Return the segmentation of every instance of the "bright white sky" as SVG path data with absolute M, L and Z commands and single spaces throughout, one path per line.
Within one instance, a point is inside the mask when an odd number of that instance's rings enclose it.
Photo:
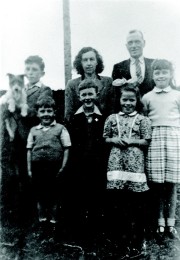
M 165 58 L 171 60 L 175 67 L 175 78 L 178 85 L 180 85 L 180 4 L 179 0 L 109 0 L 70 0 L 71 30 L 72 63 L 75 56 L 82 47 L 91 46 L 97 49 L 102 56 L 105 64 L 105 69 L 102 74 L 107 76 L 111 76 L 112 69 L 114 64 L 129 57 L 125 44 L 127 32 L 132 29 L 138 29 L 143 32 L 146 42 L 146 46 L 144 50 L 144 56 L 151 58 Z M 1 42 L 0 55 L 0 76 L 1 80 L 0 89 L 6 89 L 8 85 L 7 73 L 19 74 L 24 72 L 24 60 L 30 55 L 40 55 L 44 59 L 46 66 L 46 75 L 41 79 L 45 84 L 50 86 L 54 89 L 64 89 L 65 85 L 64 80 L 63 29 L 63 25 L 62 0 L 5 0 L 0 2 L 0 17 L 2 26 L 0 36 Z M 73 71 L 73 77 L 78 76 Z

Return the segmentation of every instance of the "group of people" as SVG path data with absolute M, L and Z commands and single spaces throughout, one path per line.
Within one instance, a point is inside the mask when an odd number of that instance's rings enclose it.
M 56 123 L 56 105 L 50 88 L 45 86 L 39 80 L 44 74 L 44 62 L 39 56 L 31 56 L 25 62 L 25 73 L 29 81 L 26 87 L 28 110 L 28 115 L 24 117 L 16 112 L 21 119 L 22 125 L 21 129 L 17 127 L 14 141 L 19 147 L 18 139 L 24 139 L 23 147 L 27 150 L 27 166 L 25 155 L 17 158 L 24 167 L 21 174 L 25 173 L 26 165 L 28 174 L 32 178 L 38 212 L 38 219 L 40 223 L 48 221 L 54 225 L 57 220 L 57 215 L 59 183 L 65 178 L 65 214 L 68 225 L 76 235 L 80 235 L 80 231 L 85 220 L 89 220 L 89 236 L 99 228 L 102 215 L 105 215 L 105 225 L 109 228 L 109 233 L 116 232 L 122 246 L 123 253 L 127 254 L 127 249 L 132 251 L 128 253 L 134 256 L 139 254 L 144 240 L 145 231 L 148 227 L 150 219 L 147 212 L 152 210 L 151 215 L 155 218 L 157 235 L 161 237 L 167 235 L 171 238 L 179 239 L 175 224 L 175 220 L 177 196 L 177 185 L 180 181 L 180 93 L 174 84 L 172 63 L 164 59 L 148 59 L 143 57 L 143 50 L 145 43 L 142 32 L 134 29 L 127 34 L 126 45 L 131 58 L 114 65 L 112 73 L 112 78 L 99 75 L 104 69 L 103 59 L 93 47 L 85 47 L 81 49 L 75 58 L 73 65 L 80 77 L 69 80 L 65 89 L 65 107 L 64 124 Z M 149 194 L 157 198 L 151 202 Z M 146 207 L 147 204 L 157 204 L 153 207 Z M 23 137 L 17 137 L 25 130 Z

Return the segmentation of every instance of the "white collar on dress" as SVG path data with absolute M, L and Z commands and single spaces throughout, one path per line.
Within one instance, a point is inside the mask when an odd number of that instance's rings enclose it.
M 121 111 L 117 114 L 122 115 L 134 116 L 139 112 L 135 111 L 129 114 L 125 114 L 125 113 Z

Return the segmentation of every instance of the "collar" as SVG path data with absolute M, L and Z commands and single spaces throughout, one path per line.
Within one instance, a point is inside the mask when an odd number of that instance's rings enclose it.
M 27 90 L 34 88 L 35 87 L 39 87 L 39 89 L 42 85 L 42 82 L 40 81 L 36 83 L 35 84 L 30 86 L 28 83 L 26 86 L 26 90 L 29 89 Z
M 171 87 L 169 86 L 163 89 L 159 89 L 161 88 L 154 87 L 154 91 L 157 93 L 162 93 L 163 92 L 167 93 L 171 91 Z
M 99 109 L 95 104 L 94 107 L 94 112 L 93 110 L 92 115 L 94 113 L 98 115 L 102 115 Z M 76 111 L 75 116 L 77 114 L 84 113 L 85 114 L 83 106 L 82 106 Z
M 135 111 L 129 114 L 125 114 L 125 113 L 121 111 L 117 114 L 124 116 L 122 115 L 127 115 L 131 117 L 132 116 L 134 116 L 139 112 Z
M 38 129 L 48 128 L 56 125 L 56 120 L 54 120 L 48 127 L 44 126 L 41 124 L 40 123 L 37 127 L 36 125 L 36 129 L 40 130 Z
M 140 63 L 143 64 L 144 62 L 144 58 L 145 57 L 141 56 L 138 58 Z M 130 60 L 132 64 L 135 64 L 136 59 L 132 57 L 130 57 Z

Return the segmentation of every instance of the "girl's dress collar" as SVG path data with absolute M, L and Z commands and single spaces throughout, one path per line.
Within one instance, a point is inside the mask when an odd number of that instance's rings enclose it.
M 139 112 L 135 111 L 129 114 L 126 114 L 121 111 L 117 114 L 124 116 L 122 115 L 132 116 L 134 116 Z
M 166 92 L 166 93 L 170 92 L 172 88 L 169 86 L 163 89 L 155 87 L 154 86 L 154 91 L 157 93 Z

